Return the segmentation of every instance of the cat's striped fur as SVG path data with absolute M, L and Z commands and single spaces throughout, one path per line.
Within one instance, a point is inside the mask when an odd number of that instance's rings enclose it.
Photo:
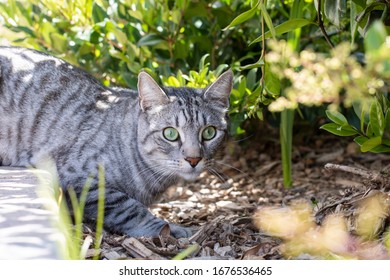
M 0 47 L 0 164 L 7 166 L 35 166 L 49 157 L 55 162 L 63 190 L 72 187 L 80 194 L 88 176 L 96 176 L 98 164 L 103 164 L 105 168 L 106 188 L 104 225 L 107 230 L 134 236 L 157 236 L 168 223 L 153 216 L 146 207 L 179 178 L 194 179 L 205 169 L 211 168 L 214 154 L 219 148 L 227 133 L 227 111 L 233 76 L 230 70 L 223 74 L 219 79 L 206 89 L 176 88 L 160 88 L 145 71 L 139 74 L 138 91 L 105 87 L 89 74 L 59 59 L 33 50 L 10 47 Z M 97 205 L 97 190 L 96 179 L 88 195 L 85 211 L 86 218 L 93 221 L 96 217 Z M 177 237 L 185 237 L 191 233 L 188 229 L 169 223 L 170 232 Z M 173 127 L 179 134 L 178 139 L 170 141 L 163 137 L 167 127 Z M 211 139 L 201 138 L 206 127 L 212 127 L 211 132 L 217 131 Z

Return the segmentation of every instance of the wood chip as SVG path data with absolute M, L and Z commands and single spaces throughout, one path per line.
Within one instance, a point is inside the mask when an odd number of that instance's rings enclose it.
M 190 243 L 195 242 L 199 244 L 200 244 L 209 237 L 211 233 L 215 228 L 217 223 L 218 223 L 224 219 L 224 216 L 219 216 L 214 219 L 201 227 L 193 236 L 189 238 Z
M 242 259 L 251 259 L 251 257 L 256 256 L 256 255 L 261 248 L 262 248 L 262 244 L 258 244 L 254 246 L 245 251 L 242 257 Z
M 130 255 L 136 258 L 159 260 L 166 259 L 164 258 L 148 249 L 148 248 L 135 238 L 131 237 L 129 237 L 122 242 L 122 246 L 127 250 Z
M 234 249 L 230 246 L 225 246 L 221 247 L 218 247 L 213 250 L 219 255 L 222 256 L 226 256 L 231 254 L 233 250 Z
M 111 251 L 103 251 L 102 253 L 102 257 L 107 259 L 110 260 L 117 260 L 123 258 L 124 258 L 126 257 L 119 254 L 119 253 L 113 250 L 109 250 Z
M 243 207 L 231 201 L 218 201 L 216 204 L 218 207 L 227 209 L 232 210 L 242 210 L 246 207 Z

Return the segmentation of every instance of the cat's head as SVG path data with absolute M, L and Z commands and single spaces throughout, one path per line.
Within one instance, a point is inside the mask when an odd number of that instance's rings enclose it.
M 232 89 L 233 79 L 233 72 L 229 69 L 219 77 L 216 81 L 206 88 L 200 89 L 182 87 L 176 88 L 170 87 L 162 88 L 145 72 L 140 72 L 138 83 L 139 104 L 141 111 L 138 129 L 138 140 L 143 152 L 144 157 L 157 171 L 173 177 L 181 177 L 187 180 L 193 180 L 204 170 L 211 167 L 213 161 L 213 157 L 228 134 L 228 122 L 227 113 L 229 106 L 229 97 Z

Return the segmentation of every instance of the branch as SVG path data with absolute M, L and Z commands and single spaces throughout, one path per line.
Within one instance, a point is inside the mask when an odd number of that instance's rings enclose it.
M 325 169 L 329 171 L 341 171 L 354 174 L 363 177 L 363 178 L 375 183 L 379 183 L 383 184 L 385 180 L 385 179 L 379 172 L 371 171 L 366 170 L 354 167 L 329 163 L 325 165 Z
M 317 15 L 318 19 L 318 23 L 321 30 L 327 42 L 330 46 L 332 48 L 334 48 L 334 44 L 331 42 L 330 38 L 327 33 L 325 29 L 324 24 L 322 19 L 321 10 L 321 0 L 318 0 Z

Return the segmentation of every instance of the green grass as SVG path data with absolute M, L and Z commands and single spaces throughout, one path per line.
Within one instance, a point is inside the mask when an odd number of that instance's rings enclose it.
M 56 169 L 54 165 L 49 161 L 39 166 L 39 168 L 48 171 L 51 175 L 50 181 L 40 175 L 37 176 L 40 182 L 39 191 L 40 197 L 49 198 L 51 202 L 47 204 L 47 208 L 55 214 L 54 225 L 59 230 L 61 237 L 58 245 L 63 259 L 74 260 L 81 260 L 86 259 L 87 252 L 93 241 L 91 237 L 83 238 L 83 216 L 88 192 L 92 184 L 93 178 L 91 177 L 87 179 L 81 194 L 78 198 L 73 188 L 68 188 L 72 211 L 71 212 L 66 202 L 65 196 L 61 187 Z M 99 252 L 102 239 L 104 216 L 104 205 L 105 183 L 104 168 L 100 165 L 98 171 L 98 210 L 96 226 L 96 230 L 94 246 L 95 252 Z M 99 254 L 94 254 L 94 259 L 99 259 Z

